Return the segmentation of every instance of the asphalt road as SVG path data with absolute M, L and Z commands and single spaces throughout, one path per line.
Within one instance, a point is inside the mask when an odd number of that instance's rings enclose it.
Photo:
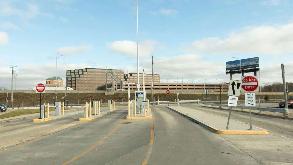
M 153 119 L 136 121 L 130 120 L 126 120 L 127 111 L 120 110 L 88 123 L 77 125 L 43 138 L 0 151 L 0 156 L 1 164 L 97 164 L 142 165 L 151 164 L 185 165 L 195 164 L 206 165 L 217 164 L 231 165 L 240 164 L 258 164 L 255 160 L 249 156 L 233 146 L 218 135 L 211 133 L 181 116 L 162 107 L 158 107 L 153 113 Z

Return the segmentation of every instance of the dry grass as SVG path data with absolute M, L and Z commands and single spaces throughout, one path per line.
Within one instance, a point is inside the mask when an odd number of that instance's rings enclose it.
M 9 112 L 6 113 L 1 115 L 0 113 L 0 119 L 8 118 L 13 117 L 24 115 L 31 114 L 39 113 L 39 109 L 18 109 L 20 110 L 16 110 Z

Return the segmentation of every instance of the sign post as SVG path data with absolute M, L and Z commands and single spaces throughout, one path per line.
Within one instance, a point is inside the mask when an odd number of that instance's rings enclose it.
M 230 81 L 228 95 L 229 96 L 228 101 L 229 112 L 228 119 L 226 127 L 227 131 L 229 128 L 229 122 L 231 117 L 232 107 L 236 107 L 237 105 L 239 95 L 240 97 L 241 91 L 240 93 L 241 85 L 241 81 L 239 80 L 233 80 L 231 79 Z M 232 79 L 232 76 L 231 77 Z
M 41 83 L 37 84 L 35 88 L 36 90 L 39 94 L 39 104 L 40 104 L 39 108 L 40 112 L 40 116 L 39 119 L 42 119 L 42 106 L 41 108 L 42 102 L 42 92 L 46 91 L 45 90 L 45 85 Z M 43 115 L 45 119 L 45 110 L 44 112 L 44 115 Z
M 229 129 L 229 121 L 231 114 L 232 106 L 235 106 L 235 98 L 232 98 L 235 97 L 240 96 L 240 88 L 241 86 L 243 90 L 247 92 L 251 92 L 255 91 L 258 87 L 258 81 L 256 77 L 254 77 L 259 69 L 259 57 L 252 57 L 254 58 L 249 58 L 245 59 L 230 61 L 226 62 L 226 74 L 230 74 L 230 82 L 228 95 L 229 95 L 228 105 L 230 110 L 229 113 L 227 125 L 226 129 Z M 242 82 L 238 83 L 237 81 L 233 80 L 233 74 L 240 74 L 244 77 L 242 80 Z M 250 95 L 249 99 L 251 100 L 244 100 L 250 102 L 250 105 L 256 105 L 251 103 L 253 103 L 253 97 L 255 101 L 255 93 L 253 93 L 253 95 L 246 94 L 248 98 Z M 254 73 L 254 76 L 244 76 L 245 73 Z M 251 108 L 250 111 L 250 129 L 252 129 L 251 120 Z M 236 104 L 237 106 L 237 102 L 236 100 Z M 232 96 L 234 96 L 233 97 L 229 97 Z
M 252 126 L 251 111 L 251 107 L 255 107 L 256 105 L 256 98 L 255 93 L 253 93 L 258 87 L 258 83 L 259 85 L 257 78 L 253 76 L 244 76 L 242 80 L 242 87 L 245 92 L 245 106 L 248 107 L 249 107 L 250 127 L 249 129 L 252 130 Z

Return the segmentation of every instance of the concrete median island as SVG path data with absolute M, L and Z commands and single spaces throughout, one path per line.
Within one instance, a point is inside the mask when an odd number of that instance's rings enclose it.
M 228 120 L 226 116 L 215 114 L 209 112 L 205 112 L 201 110 L 195 110 L 195 109 L 178 106 L 169 106 L 168 108 L 173 111 L 204 127 L 213 132 L 217 134 L 234 135 L 266 135 L 270 133 L 266 130 L 255 126 L 252 127 L 252 130 L 249 130 L 249 123 L 242 122 L 231 118 L 230 121 L 229 125 L 229 129 L 226 129 L 227 121 Z

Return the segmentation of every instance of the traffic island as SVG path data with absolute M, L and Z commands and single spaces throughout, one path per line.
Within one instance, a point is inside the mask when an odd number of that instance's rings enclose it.
M 93 120 L 93 118 L 79 118 L 79 121 L 84 122 L 88 122 Z
M 226 129 L 227 120 L 227 116 L 218 115 L 216 114 L 200 110 L 189 108 L 177 106 L 168 106 L 169 110 L 171 110 L 192 121 L 198 124 L 212 132 L 217 134 L 226 135 L 268 135 L 269 131 L 266 130 L 255 126 L 253 126 L 253 129 L 249 130 L 249 123 L 242 122 L 238 120 L 232 119 L 230 119 L 229 128 L 230 129 Z
M 152 119 L 152 115 L 148 115 L 150 116 L 127 116 L 126 119 L 129 120 L 148 120 Z
M 39 119 L 41 118 L 37 118 L 32 120 L 34 121 L 32 122 L 37 123 L 42 123 L 47 122 L 51 120 L 51 118 L 45 118 Z

